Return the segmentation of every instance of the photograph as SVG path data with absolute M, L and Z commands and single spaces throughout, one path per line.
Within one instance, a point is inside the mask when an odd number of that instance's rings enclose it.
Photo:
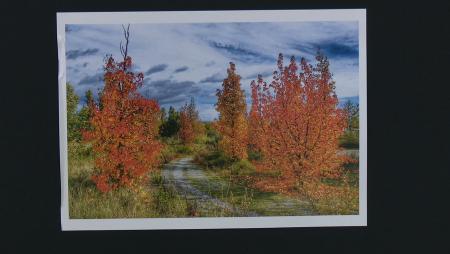
M 326 10 L 221 11 L 64 13 L 57 13 L 59 76 L 59 112 L 61 175 L 61 221 L 63 230 L 99 230 L 235 228 L 342 226 L 367 226 L 367 142 L 366 9 Z

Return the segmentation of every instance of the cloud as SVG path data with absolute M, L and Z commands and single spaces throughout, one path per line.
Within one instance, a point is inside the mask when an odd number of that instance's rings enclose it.
M 99 49 L 97 48 L 89 48 L 91 49 L 82 50 L 78 49 L 74 50 L 70 50 L 66 52 L 66 58 L 71 60 L 76 59 L 80 57 L 94 55 L 99 52 Z
M 130 26 L 131 39 L 128 52 L 134 62 L 131 71 L 142 72 L 146 74 L 145 85 L 138 90 L 145 96 L 159 99 L 161 106 L 167 107 L 171 105 L 177 108 L 194 96 L 198 104 L 199 112 L 203 120 L 213 119 L 217 114 L 214 109 L 214 104 L 217 100 L 215 93 L 226 76 L 226 70 L 231 60 L 236 64 L 238 74 L 242 76 L 241 85 L 248 96 L 250 89 L 250 83 L 260 73 L 266 81 L 270 82 L 273 71 L 277 69 L 276 59 L 279 53 L 283 53 L 286 65 L 292 54 L 298 61 L 304 56 L 311 64 L 315 64 L 314 56 L 319 48 L 325 53 L 330 62 L 330 69 L 336 82 L 336 92 L 339 98 L 358 95 L 359 74 L 358 59 L 358 23 L 353 21 L 323 22 L 278 22 L 220 23 L 134 24 Z M 119 44 L 123 39 L 122 25 L 110 24 L 66 25 L 66 45 L 68 57 L 74 58 L 67 62 L 67 80 L 74 84 L 75 91 L 81 98 L 85 89 L 92 89 L 96 92 L 102 88 L 102 72 L 104 64 L 104 55 L 110 54 L 116 59 L 121 59 Z M 99 49 L 92 56 L 92 49 Z
M 219 72 L 200 80 L 200 83 L 210 83 L 223 82 L 224 78 L 225 80 L 225 75 Z
M 324 42 L 317 45 L 320 49 L 324 51 L 325 55 L 330 58 L 338 58 L 342 57 L 353 58 L 357 58 L 359 54 L 358 44 L 353 45 L 349 45 L 342 43 L 331 41 L 327 42 Z
M 160 64 L 153 66 L 146 71 L 145 74 L 146 75 L 151 75 L 151 74 L 164 71 L 166 68 L 167 70 L 168 65 L 166 64 Z
M 68 33 L 76 31 L 79 31 L 80 29 L 80 27 L 79 26 L 66 24 L 65 27 L 65 32 Z
M 256 72 L 251 74 L 244 77 L 244 79 L 253 79 L 251 80 L 255 79 L 255 81 L 258 77 L 258 75 L 261 75 L 263 78 L 268 77 L 272 77 L 272 76 L 274 72 L 275 71 L 264 71 L 260 72 Z
M 166 79 L 167 80 L 160 80 L 152 81 L 147 79 L 143 88 L 142 87 L 142 91 L 145 96 L 149 98 L 155 99 L 162 104 L 174 103 L 178 103 L 182 101 L 187 101 L 188 97 L 195 96 L 199 92 L 199 88 L 194 86 L 196 82 L 190 81 L 178 81 Z
M 205 67 L 209 67 L 214 65 L 215 63 L 215 61 L 210 61 L 206 63 L 205 66 Z
M 103 81 L 104 75 L 103 73 L 96 73 L 98 74 L 84 76 L 78 83 L 80 85 L 94 85 L 98 84 Z
M 179 68 L 178 68 L 173 72 L 177 73 L 186 71 L 190 68 L 188 66 L 184 66 Z
M 270 62 L 276 61 L 274 57 L 245 48 L 239 45 L 237 46 L 231 44 L 227 44 L 219 42 L 211 41 L 213 42 L 210 42 L 211 47 L 218 49 L 221 53 L 225 54 L 225 56 L 229 57 L 233 60 L 238 60 L 242 62 L 248 63 L 257 62 L 272 61 Z
M 218 118 L 218 113 L 215 109 L 215 105 L 211 104 L 203 104 L 199 103 L 198 106 L 198 107 L 202 109 L 199 112 L 200 119 L 204 120 L 205 121 L 211 121 Z

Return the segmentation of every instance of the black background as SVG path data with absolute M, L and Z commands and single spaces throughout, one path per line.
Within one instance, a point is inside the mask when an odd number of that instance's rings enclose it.
M 450 212 L 448 203 L 450 199 L 450 117 L 449 68 L 450 4 L 429 1 L 398 3 L 394 1 L 359 2 L 341 1 L 173 1 L 50 1 L 44 4 L 37 1 L 16 1 L 1 4 L 0 42 L 1 86 L 0 144 L 2 150 L 0 168 L 0 216 L 1 222 L 0 253 L 66 253 L 199 253 L 405 253 L 409 252 L 428 253 L 450 253 Z M 59 158 L 56 11 L 123 11 L 190 10 L 277 9 L 319 9 L 323 8 L 367 8 L 368 110 L 368 227 L 214 230 L 62 232 L 60 226 L 60 191 Z

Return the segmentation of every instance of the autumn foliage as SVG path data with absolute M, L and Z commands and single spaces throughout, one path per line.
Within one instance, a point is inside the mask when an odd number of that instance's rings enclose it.
M 194 100 L 192 99 L 190 103 L 191 104 L 186 104 L 181 108 L 180 113 L 180 123 L 179 136 L 181 140 L 184 144 L 191 144 L 195 139 L 198 130 L 197 130 L 199 126 L 199 120 L 198 113 L 196 110 Z
M 221 135 L 221 139 L 218 146 L 225 152 L 225 154 L 234 159 L 243 159 L 247 158 L 247 144 L 248 140 L 246 110 L 246 104 L 244 91 L 241 88 L 240 80 L 241 78 L 236 72 L 235 64 L 230 62 L 230 66 L 227 71 L 229 76 L 222 82 L 222 89 L 218 89 L 216 94 L 218 100 L 216 105 L 216 109 L 219 113 L 219 118 L 216 124 L 217 129 Z
M 92 142 L 95 153 L 95 167 L 98 171 L 92 178 L 100 191 L 105 192 L 124 186 L 130 186 L 145 178 L 145 174 L 157 166 L 159 154 L 162 146 L 157 139 L 158 132 L 159 106 L 156 101 L 145 98 L 136 91 L 143 84 L 143 74 L 129 71 L 133 60 L 125 54 L 122 62 L 116 62 L 112 56 L 108 57 L 105 64 L 104 87 L 98 104 L 91 102 L 91 117 L 90 121 L 92 129 L 84 133 L 85 139 Z
M 345 158 L 339 154 L 338 142 L 346 127 L 346 116 L 344 111 L 338 108 L 338 101 L 335 91 L 335 86 L 329 68 L 329 62 L 323 54 L 318 53 L 316 57 L 317 63 L 314 67 L 302 58 L 298 66 L 293 56 L 288 66 L 284 66 L 282 53 L 278 59 L 278 71 L 274 71 L 272 83 L 268 84 L 259 76 L 257 81 L 251 82 L 252 96 L 252 104 L 249 119 L 251 145 L 263 155 L 263 160 L 258 169 L 268 171 L 272 170 L 279 171 L 280 175 L 276 181 L 266 181 L 262 180 L 257 184 L 260 188 L 281 191 L 289 191 L 295 188 L 305 189 L 323 177 L 331 178 L 339 176 L 341 166 Z

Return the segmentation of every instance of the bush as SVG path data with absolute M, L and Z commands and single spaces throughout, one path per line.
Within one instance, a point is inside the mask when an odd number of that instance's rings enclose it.
M 228 166 L 232 164 L 234 162 L 229 158 L 221 151 L 214 151 L 212 152 L 203 150 L 197 153 L 194 158 L 194 161 L 201 165 L 202 165 L 208 168 L 223 168 Z
M 353 148 L 359 148 L 359 132 L 357 131 L 347 131 L 340 137 L 339 142 L 339 144 L 341 147 L 350 149 Z
M 179 145 L 177 146 L 176 147 L 176 152 L 180 154 L 191 154 L 192 152 L 192 148 L 188 146 L 184 145 Z
M 193 152 L 193 148 L 190 146 L 181 144 L 179 139 L 177 138 L 171 137 L 169 138 L 164 138 L 163 141 L 165 144 L 165 146 L 161 152 L 161 156 L 163 161 L 163 163 L 167 163 L 181 156 L 182 155 L 191 155 Z
M 249 148 L 248 155 L 248 160 L 253 161 L 261 161 L 263 156 L 261 152 L 250 149 Z
M 155 172 L 150 175 L 150 180 L 151 184 L 156 185 L 154 186 L 158 186 L 164 183 L 164 178 L 161 174 L 160 172 Z
M 231 159 L 226 156 L 222 151 L 217 151 L 208 155 L 206 158 L 209 167 L 210 166 L 215 167 L 220 167 L 218 168 L 224 167 L 230 164 L 231 163 Z
M 240 176 L 243 175 L 250 175 L 254 173 L 255 172 L 255 168 L 252 163 L 247 160 L 242 160 L 235 162 L 231 165 L 230 170 L 231 168 L 231 174 Z
M 176 152 L 173 148 L 173 147 L 168 145 L 163 148 L 161 152 L 161 156 L 163 163 L 167 163 L 176 158 L 177 156 Z

